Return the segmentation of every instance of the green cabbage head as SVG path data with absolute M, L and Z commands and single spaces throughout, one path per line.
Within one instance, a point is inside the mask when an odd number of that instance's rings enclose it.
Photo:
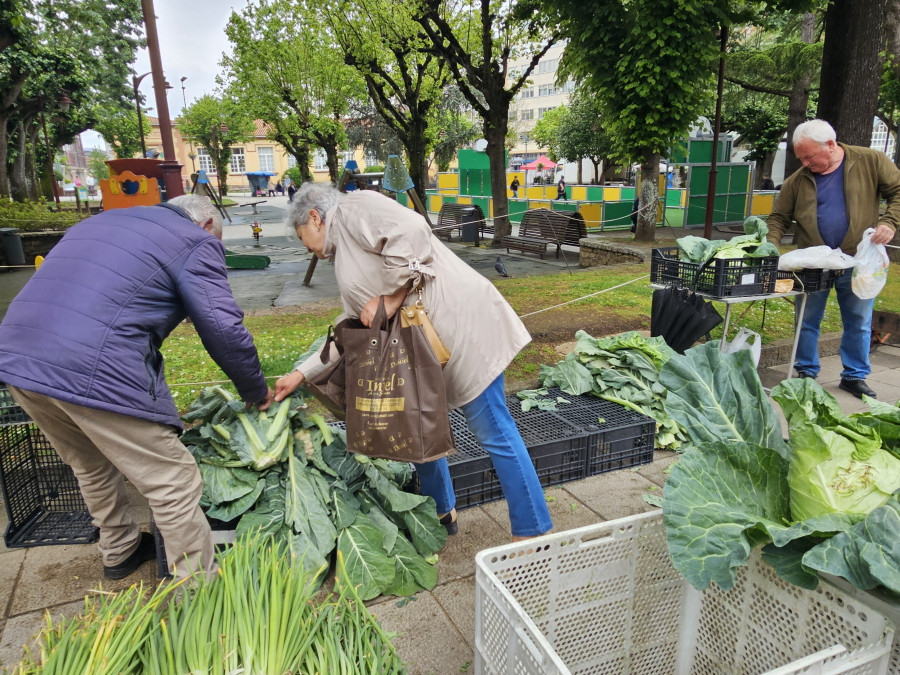
M 893 492 L 900 490 L 900 460 L 885 450 L 877 430 L 843 415 L 834 397 L 811 379 L 790 379 L 783 382 L 772 391 L 772 396 L 781 406 L 788 422 L 791 452 L 788 476 L 792 521 L 799 521 L 830 513 L 841 513 L 865 515 L 887 502 Z

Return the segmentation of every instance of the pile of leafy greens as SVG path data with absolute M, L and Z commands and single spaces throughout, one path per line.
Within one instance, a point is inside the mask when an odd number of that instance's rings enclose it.
M 182 439 L 198 463 L 204 483 L 201 505 L 211 519 L 236 522 L 236 537 L 257 530 L 287 544 L 304 566 L 322 578 L 339 551 L 349 579 L 365 600 L 384 594 L 408 596 L 437 584 L 436 553 L 443 545 L 448 534 L 438 520 L 434 499 L 404 491 L 412 476 L 411 465 L 347 453 L 344 432 L 330 428 L 319 414 L 307 414 L 302 392 L 276 405 L 274 414 L 245 409 L 244 404 L 224 389 L 213 387 L 203 390 L 184 415 L 187 422 L 200 422 L 185 432 Z
M 754 216 L 745 219 L 744 225 L 745 235 L 740 235 L 727 240 L 710 240 L 695 236 L 686 236 L 676 240 L 680 253 L 680 259 L 696 263 L 704 263 L 713 258 L 722 259 L 739 259 L 747 257 L 754 258 L 774 256 L 779 256 L 779 250 L 775 245 L 767 241 L 768 227 L 764 220 Z
M 620 404 L 653 418 L 656 422 L 655 447 L 676 450 L 686 438 L 680 425 L 667 414 L 664 406 L 667 390 L 659 381 L 661 368 L 675 353 L 661 337 L 645 338 L 635 331 L 604 338 L 595 338 L 580 329 L 576 334 L 575 349 L 555 366 L 540 365 L 539 379 L 544 388 L 558 387 L 567 394 L 576 395 L 590 393 L 606 400 Z M 531 392 L 520 392 L 519 397 L 526 399 L 522 404 L 534 405 Z
M 869 400 L 874 413 L 843 416 L 833 398 L 812 380 L 787 380 L 773 390 L 773 397 L 782 405 L 790 427 L 790 443 L 781 438 L 780 421 L 760 382 L 749 349 L 723 355 L 716 340 L 671 357 L 662 370 L 660 383 L 669 390 L 665 409 L 686 431 L 690 439 L 666 482 L 663 505 L 669 551 L 674 565 L 695 588 L 704 589 L 713 581 L 723 590 L 732 588 L 737 568 L 746 564 L 751 549 L 764 543 L 763 556 L 783 578 L 802 587 L 815 588 L 820 572 L 844 577 L 864 591 L 879 586 L 900 594 L 900 465 L 894 456 L 900 439 L 900 408 Z

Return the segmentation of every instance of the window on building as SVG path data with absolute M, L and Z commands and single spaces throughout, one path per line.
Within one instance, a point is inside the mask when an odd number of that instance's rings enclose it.
M 319 148 L 315 151 L 314 160 L 314 169 L 317 171 L 324 171 L 328 169 L 327 162 L 327 158 L 325 153 L 323 149 Z
M 521 120 L 530 120 L 534 119 L 534 109 L 526 109 L 521 111 Z
M 297 166 L 297 161 L 294 155 L 288 153 L 287 158 L 288 168 L 293 168 Z
M 874 123 L 872 136 L 870 144 L 870 148 L 885 152 L 890 158 L 894 157 L 895 140 L 894 136 L 889 133 L 887 127 L 880 119 L 876 118 Z
M 571 93 L 575 90 L 575 85 L 574 81 L 570 80 L 561 87 L 561 92 L 565 94 Z
M 207 149 L 203 147 L 199 147 L 197 150 L 197 158 L 199 166 L 199 169 L 204 171 L 208 174 L 215 174 L 216 172 L 213 160 Z
M 258 147 L 259 167 L 259 171 L 268 171 L 272 172 L 275 170 L 274 157 L 274 147 Z
M 508 117 L 509 121 L 516 121 L 518 118 L 518 111 L 512 108 L 509 112 Z
M 366 166 L 373 166 L 378 164 L 376 156 L 371 152 L 367 152 L 364 159 Z
M 541 96 L 555 95 L 557 92 L 557 88 L 552 84 L 547 84 L 543 85 L 540 85 L 538 95 Z
M 230 172 L 234 174 L 246 172 L 246 161 L 244 152 L 244 148 L 231 148 L 231 153 Z
M 535 94 L 534 86 L 527 88 L 523 88 L 520 93 L 520 98 L 524 99 L 529 98 L 533 98 Z
M 554 109 L 556 107 L 554 106 L 550 107 L 538 108 L 538 119 L 539 119 L 543 118 L 546 113 Z
M 546 59 L 539 62 L 538 69 L 538 73 L 551 73 L 556 72 L 558 65 L 559 58 L 555 59 Z
M 343 151 L 339 153 L 339 169 L 343 169 L 350 160 L 354 159 L 354 155 L 353 151 L 347 150 L 349 151 Z

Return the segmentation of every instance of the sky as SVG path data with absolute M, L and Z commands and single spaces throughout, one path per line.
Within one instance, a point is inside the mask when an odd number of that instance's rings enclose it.
M 167 92 L 170 117 L 175 118 L 180 114 L 186 97 L 188 105 L 205 94 L 213 94 L 216 87 L 215 78 L 218 72 L 218 64 L 229 45 L 224 30 L 232 10 L 241 11 L 247 4 L 247 0 L 154 0 L 154 5 L 161 58 L 165 78 L 174 87 Z M 140 83 L 140 90 L 149 108 L 148 115 L 157 116 L 155 95 L 152 84 L 152 76 L 148 76 Z M 138 51 L 134 71 L 138 76 L 151 71 L 148 50 L 144 48 Z M 97 133 L 88 131 L 81 136 L 85 148 L 103 146 L 103 141 Z M 181 79 L 186 76 L 183 93 Z

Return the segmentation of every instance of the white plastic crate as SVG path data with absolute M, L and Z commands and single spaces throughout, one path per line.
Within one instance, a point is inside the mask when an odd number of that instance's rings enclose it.
M 846 579 L 828 576 L 827 578 L 836 586 L 864 604 L 885 615 L 895 626 L 900 625 L 900 603 L 887 592 L 874 590 L 869 592 L 857 589 Z M 900 675 L 900 633 L 895 632 L 889 663 L 887 671 L 888 675 Z
M 476 558 L 475 673 L 490 675 L 555 675 L 559 674 L 662 675 L 794 674 L 799 673 L 879 675 L 887 672 L 894 626 L 884 615 L 825 582 L 815 591 L 807 591 L 780 580 L 755 552 L 748 567 L 740 569 L 735 587 L 726 593 L 713 587 L 701 593 L 692 588 L 672 566 L 667 549 L 661 510 L 482 551 Z

